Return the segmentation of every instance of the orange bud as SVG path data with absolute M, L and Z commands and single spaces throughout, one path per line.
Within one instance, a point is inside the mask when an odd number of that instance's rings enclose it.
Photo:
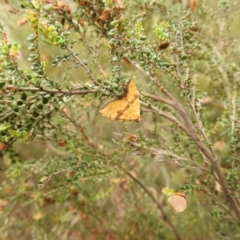
M 197 3 L 196 0 L 191 0 L 190 5 L 190 9 L 193 11 L 196 7 Z
M 108 16 L 109 15 L 109 11 L 107 10 L 103 10 L 103 11 L 99 17 L 99 20 L 105 20 Z

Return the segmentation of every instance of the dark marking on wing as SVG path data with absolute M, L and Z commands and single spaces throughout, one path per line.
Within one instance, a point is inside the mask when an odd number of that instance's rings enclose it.
M 138 94 L 135 94 L 134 97 L 135 98 L 126 105 L 126 107 L 122 110 L 120 110 L 116 113 L 118 113 L 115 119 L 115 120 L 119 121 L 123 120 L 119 118 L 124 114 L 124 113 L 126 110 L 130 108 L 133 103 L 134 103 L 137 98 L 138 100 Z M 138 122 L 140 121 L 138 120 L 134 120 Z

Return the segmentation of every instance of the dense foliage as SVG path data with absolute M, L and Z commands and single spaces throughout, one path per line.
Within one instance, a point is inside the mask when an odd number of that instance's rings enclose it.
M 119 0 L 66 1 L 44 0 L 21 0 L 17 1 L 2 1 L 0 21 L 0 211 L 0 239 L 180 239 L 239 239 L 240 213 L 239 179 L 240 127 L 239 115 L 240 105 L 240 64 L 239 17 L 240 5 L 238 1 L 216 0 L 209 1 Z M 106 102 L 124 93 L 128 79 L 133 79 L 139 89 L 141 105 L 141 122 L 118 122 L 103 118 L 99 113 L 99 108 Z M 186 211 L 176 214 L 166 201 L 171 192 L 185 192 L 187 204 Z

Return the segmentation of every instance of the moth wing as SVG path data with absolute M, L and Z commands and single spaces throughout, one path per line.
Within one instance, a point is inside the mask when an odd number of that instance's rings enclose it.
M 128 120 L 128 115 L 124 114 L 120 115 L 124 109 L 128 104 L 127 100 L 125 99 L 115 99 L 117 100 L 113 100 L 104 105 L 100 110 L 100 112 L 103 116 L 112 120 L 119 121 L 124 121 Z
M 100 110 L 100 112 L 103 116 L 116 121 L 139 121 L 140 119 L 140 108 L 139 93 L 137 88 L 135 84 L 131 79 L 128 83 L 125 95 L 118 99 L 113 100 L 103 106 Z
M 169 196 L 168 201 L 170 205 L 175 211 L 179 213 L 184 211 L 185 210 L 187 206 L 186 200 L 183 196 L 177 195 L 175 195 L 170 197 Z

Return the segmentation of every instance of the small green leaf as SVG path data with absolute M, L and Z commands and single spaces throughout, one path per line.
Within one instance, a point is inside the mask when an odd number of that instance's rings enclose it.
M 9 126 L 11 125 L 6 124 L 0 124 L 0 131 L 3 131 L 11 127 Z

